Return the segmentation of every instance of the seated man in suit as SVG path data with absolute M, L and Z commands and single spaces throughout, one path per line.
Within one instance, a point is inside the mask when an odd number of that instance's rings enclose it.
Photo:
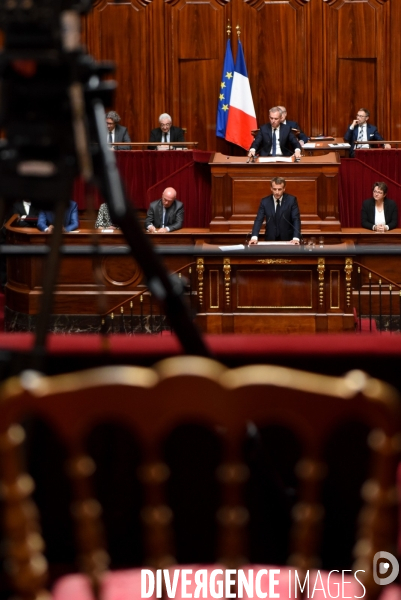
M 145 226 L 148 233 L 167 233 L 182 228 L 184 219 L 184 204 L 176 199 L 176 190 L 171 187 L 165 189 L 160 200 L 153 201 L 149 207 L 145 221 Z
M 30 200 L 25 199 L 20 201 L 15 201 L 12 206 L 12 208 L 9 212 L 9 218 L 15 214 L 19 215 L 19 219 L 15 222 L 13 226 L 18 227 L 36 227 L 39 210 L 33 206 Z
M 282 113 L 281 118 L 281 123 L 290 125 L 291 129 L 291 130 L 295 129 L 300 132 L 299 133 L 298 135 L 293 132 L 296 137 L 298 137 L 300 145 L 303 146 L 308 140 L 309 139 L 303 131 L 297 122 L 288 120 L 287 117 L 287 112 L 286 107 L 282 106 L 278 106 Z
M 265 241 L 288 241 L 293 244 L 299 244 L 301 227 L 300 214 L 296 197 L 285 193 L 286 180 L 280 177 L 274 177 L 271 182 L 271 195 L 264 197 L 261 201 L 252 231 L 252 236 L 250 244 L 257 244 L 259 232 L 266 217 Z
M 65 212 L 64 223 L 63 228 L 63 232 L 66 233 L 77 229 L 79 225 L 78 214 L 78 210 L 77 203 L 71 200 L 70 200 L 67 208 Z M 41 231 L 48 233 L 53 233 L 54 227 L 55 215 L 53 211 L 40 211 L 39 214 L 37 224 L 37 228 Z
M 370 112 L 364 108 L 360 108 L 357 113 L 356 118 L 352 122 L 344 136 L 345 141 L 351 144 L 350 157 L 354 157 L 355 143 L 357 148 L 364 148 L 368 149 L 371 147 L 367 144 L 359 143 L 365 141 L 379 141 L 384 139 L 379 133 L 376 127 L 368 123 Z M 385 144 L 384 147 L 391 150 L 391 144 Z
M 269 110 L 269 115 L 270 123 L 262 125 L 249 151 L 248 156 L 255 156 L 256 152 L 263 156 L 291 156 L 295 152 L 295 157 L 299 159 L 301 155 L 301 147 L 295 135 L 292 133 L 290 125 L 286 124 L 281 124 L 281 111 L 278 107 L 274 107 Z
M 120 116 L 114 111 L 111 111 L 106 114 L 106 123 L 108 131 L 107 140 L 108 143 L 125 142 L 131 142 L 130 137 L 127 128 L 119 124 L 121 120 Z M 131 150 L 131 146 L 110 146 L 111 149 L 116 150 Z
M 166 113 L 164 113 L 159 116 L 159 127 L 151 130 L 149 142 L 162 142 L 161 146 L 152 146 L 148 148 L 150 149 L 165 150 L 174 149 L 177 147 L 170 147 L 167 145 L 171 142 L 184 142 L 184 132 L 181 128 L 173 126 L 171 116 Z

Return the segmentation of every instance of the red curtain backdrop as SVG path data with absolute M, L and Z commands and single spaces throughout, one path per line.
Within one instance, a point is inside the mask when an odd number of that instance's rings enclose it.
M 147 210 L 150 202 L 161 197 L 163 190 L 170 186 L 176 188 L 178 199 L 185 203 L 185 217 L 184 226 L 190 228 L 209 227 L 211 215 L 211 177 L 209 163 L 212 152 L 195 150 L 193 151 L 134 151 L 130 152 L 118 151 L 117 156 L 117 163 L 129 197 L 138 209 Z M 360 213 L 363 200 L 372 196 L 372 184 L 377 181 L 385 181 L 389 188 L 388 197 L 397 202 L 401 219 L 401 172 L 401 150 L 378 150 L 358 150 L 355 159 L 342 159 L 339 174 L 339 210 L 342 227 L 361 227 Z M 82 180 L 76 180 L 74 198 L 81 210 L 86 208 L 85 186 Z M 100 195 L 96 193 L 95 206 L 98 207 L 102 201 Z
M 396 182 L 401 182 L 401 149 L 393 149 L 389 150 L 383 149 L 362 149 L 360 150 L 356 150 L 355 157 L 362 162 Z
M 167 187 L 174 187 L 177 191 L 177 198 L 185 203 L 185 216 L 184 227 L 209 227 L 211 206 L 211 178 L 208 164 L 212 152 L 194 150 L 196 151 L 118 151 L 117 156 L 117 164 L 129 198 L 138 209 L 147 209 L 151 201 L 160 198 L 163 190 Z M 85 209 L 86 205 L 85 184 L 79 179 L 75 182 L 74 197 L 80 210 Z M 96 192 L 95 205 L 97 208 L 102 201 L 100 194 Z
M 401 216 L 401 187 L 399 183 L 401 171 L 401 151 L 395 150 L 362 150 L 357 152 L 355 159 L 341 159 L 339 183 L 339 206 L 340 220 L 342 227 L 361 227 L 361 209 L 363 200 L 372 197 L 372 185 L 377 181 L 384 181 L 388 186 L 388 198 L 393 199 L 398 204 L 399 220 Z

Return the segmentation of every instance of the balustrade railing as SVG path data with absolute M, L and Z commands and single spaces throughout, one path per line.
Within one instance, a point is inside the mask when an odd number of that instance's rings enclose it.
M 356 261 L 354 261 L 355 271 L 354 290 L 357 295 L 357 314 L 356 329 L 359 331 L 380 331 L 399 332 L 401 323 L 401 285 L 397 283 Z
M 101 333 L 123 333 L 127 334 L 144 333 L 159 334 L 165 331 L 171 331 L 170 325 L 167 321 L 165 314 L 160 311 L 160 306 L 155 300 L 150 290 L 146 286 L 144 289 L 134 294 L 109 310 L 101 318 Z M 192 262 L 171 273 L 171 276 L 177 278 L 177 285 L 183 286 L 184 297 L 187 297 L 191 312 L 195 314 L 196 299 L 194 297 L 196 293 L 193 288 L 192 275 L 193 267 L 195 263 Z

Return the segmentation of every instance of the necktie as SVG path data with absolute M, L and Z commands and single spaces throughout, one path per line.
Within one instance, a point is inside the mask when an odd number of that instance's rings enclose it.
M 165 132 L 163 135 L 163 142 L 166 143 L 167 141 L 167 135 Z
M 113 133 L 109 132 L 108 137 L 108 143 L 112 143 L 112 134 Z
M 272 147 L 272 155 L 275 156 L 276 156 L 276 145 L 277 141 L 276 134 L 276 129 L 273 130 Z
M 358 142 L 364 141 L 363 140 L 363 126 L 360 126 L 359 129 Z
M 162 225 L 163 229 L 165 226 L 166 214 L 166 210 L 163 206 L 163 212 Z
M 281 210 L 281 198 L 276 204 L 276 212 L 275 216 L 276 226 L 276 238 L 278 239 L 280 235 L 279 229 L 279 225 Z

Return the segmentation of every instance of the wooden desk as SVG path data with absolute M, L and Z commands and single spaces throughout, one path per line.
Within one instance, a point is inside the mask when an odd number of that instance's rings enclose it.
M 352 259 L 341 256 L 321 256 L 317 253 L 310 253 L 302 247 L 296 247 L 294 255 L 282 256 L 278 245 L 277 255 L 260 255 L 257 247 L 247 249 L 242 256 L 199 256 L 197 261 L 199 309 L 196 319 L 203 331 L 209 333 L 298 333 L 352 331 L 354 327 L 351 286 Z M 342 244 L 352 252 L 353 245 Z
M 343 138 L 337 137 L 333 140 L 327 141 L 329 140 L 321 141 L 317 140 L 312 142 L 307 142 L 316 144 L 315 148 L 302 148 L 302 153 L 307 156 L 308 155 L 315 155 L 313 156 L 323 155 L 334 151 L 338 152 L 341 157 L 349 157 L 350 143 L 347 148 L 341 147 L 337 149 L 331 145 L 336 144 L 341 145 L 345 143 Z
M 350 328 L 349 314 L 344 306 L 344 257 L 326 256 L 323 281 L 319 280 L 318 261 L 324 256 L 319 247 L 319 239 L 323 240 L 324 247 L 346 244 L 351 258 L 353 247 L 359 244 L 401 244 L 401 229 L 379 234 L 359 228 L 304 236 L 305 241 L 315 241 L 316 245 L 312 252 L 299 251 L 296 262 L 258 263 L 255 259 L 280 258 L 280 249 L 274 257 L 257 256 L 257 249 L 253 248 L 241 257 L 224 253 L 217 257 L 206 257 L 202 252 L 206 244 L 215 246 L 245 243 L 244 232 L 213 232 L 201 229 L 183 229 L 170 234 L 149 234 L 153 243 L 161 248 L 166 247 L 164 262 L 172 273 L 192 264 L 192 286 L 195 303 L 200 295 L 196 258 L 204 258 L 203 292 L 204 306 L 200 310 L 199 322 L 204 331 L 276 331 L 336 331 Z M 54 297 L 52 330 L 59 332 L 82 331 L 98 331 L 100 322 L 99 314 L 108 311 L 146 290 L 141 271 L 135 261 L 129 256 L 103 256 L 95 261 L 89 256 L 67 256 L 62 259 Z M 5 324 L 8 331 L 35 330 L 35 316 L 38 311 L 44 273 L 43 257 L 22 255 L 8 257 L 8 282 L 6 288 L 6 307 Z M 398 256 L 379 256 L 367 250 L 365 254 L 354 259 L 396 282 L 401 284 L 401 262 Z M 91 245 L 95 238 L 103 245 L 114 247 L 127 246 L 121 231 L 103 234 L 93 230 L 81 230 L 76 233 L 65 234 L 62 242 L 67 245 Z M 33 228 L 14 228 L 10 223 L 6 224 L 8 243 L 31 246 L 45 244 L 49 241 L 49 236 Z M 282 302 L 284 297 L 301 297 L 294 310 L 282 305 L 275 309 L 266 309 L 266 298 L 273 293 L 273 302 Z M 196 256 L 185 252 L 178 255 L 167 254 L 170 245 L 187 246 L 199 250 Z M 330 298 L 335 288 L 332 281 L 339 281 L 341 302 L 339 308 L 334 308 Z M 307 290 L 304 277 L 311 278 L 311 307 L 304 309 Z M 321 281 L 324 285 L 324 305 L 316 305 Z M 265 276 L 273 278 L 268 294 L 262 285 Z M 221 305 L 228 289 L 230 296 L 230 306 Z M 100 289 L 94 274 L 94 265 L 98 266 Z M 264 272 L 268 267 L 280 273 L 268 274 Z M 378 301 L 374 299 L 373 311 L 376 315 Z M 307 271 L 309 275 L 300 275 L 299 271 Z M 362 307 L 366 314 L 366 299 Z M 219 296 L 219 304 L 214 301 Z
M 322 156 L 313 156 L 303 157 L 299 163 L 248 163 L 248 157 L 233 157 L 215 153 L 210 161 L 212 180 L 212 216 L 210 226 L 211 231 L 236 231 L 240 230 L 251 231 L 261 199 L 270 194 L 271 178 L 277 176 L 284 177 L 287 181 L 286 192 L 297 196 L 301 214 L 302 230 L 304 234 L 310 231 L 316 232 L 337 231 L 341 229 L 338 210 L 338 176 L 340 161 L 338 153 L 332 152 Z

